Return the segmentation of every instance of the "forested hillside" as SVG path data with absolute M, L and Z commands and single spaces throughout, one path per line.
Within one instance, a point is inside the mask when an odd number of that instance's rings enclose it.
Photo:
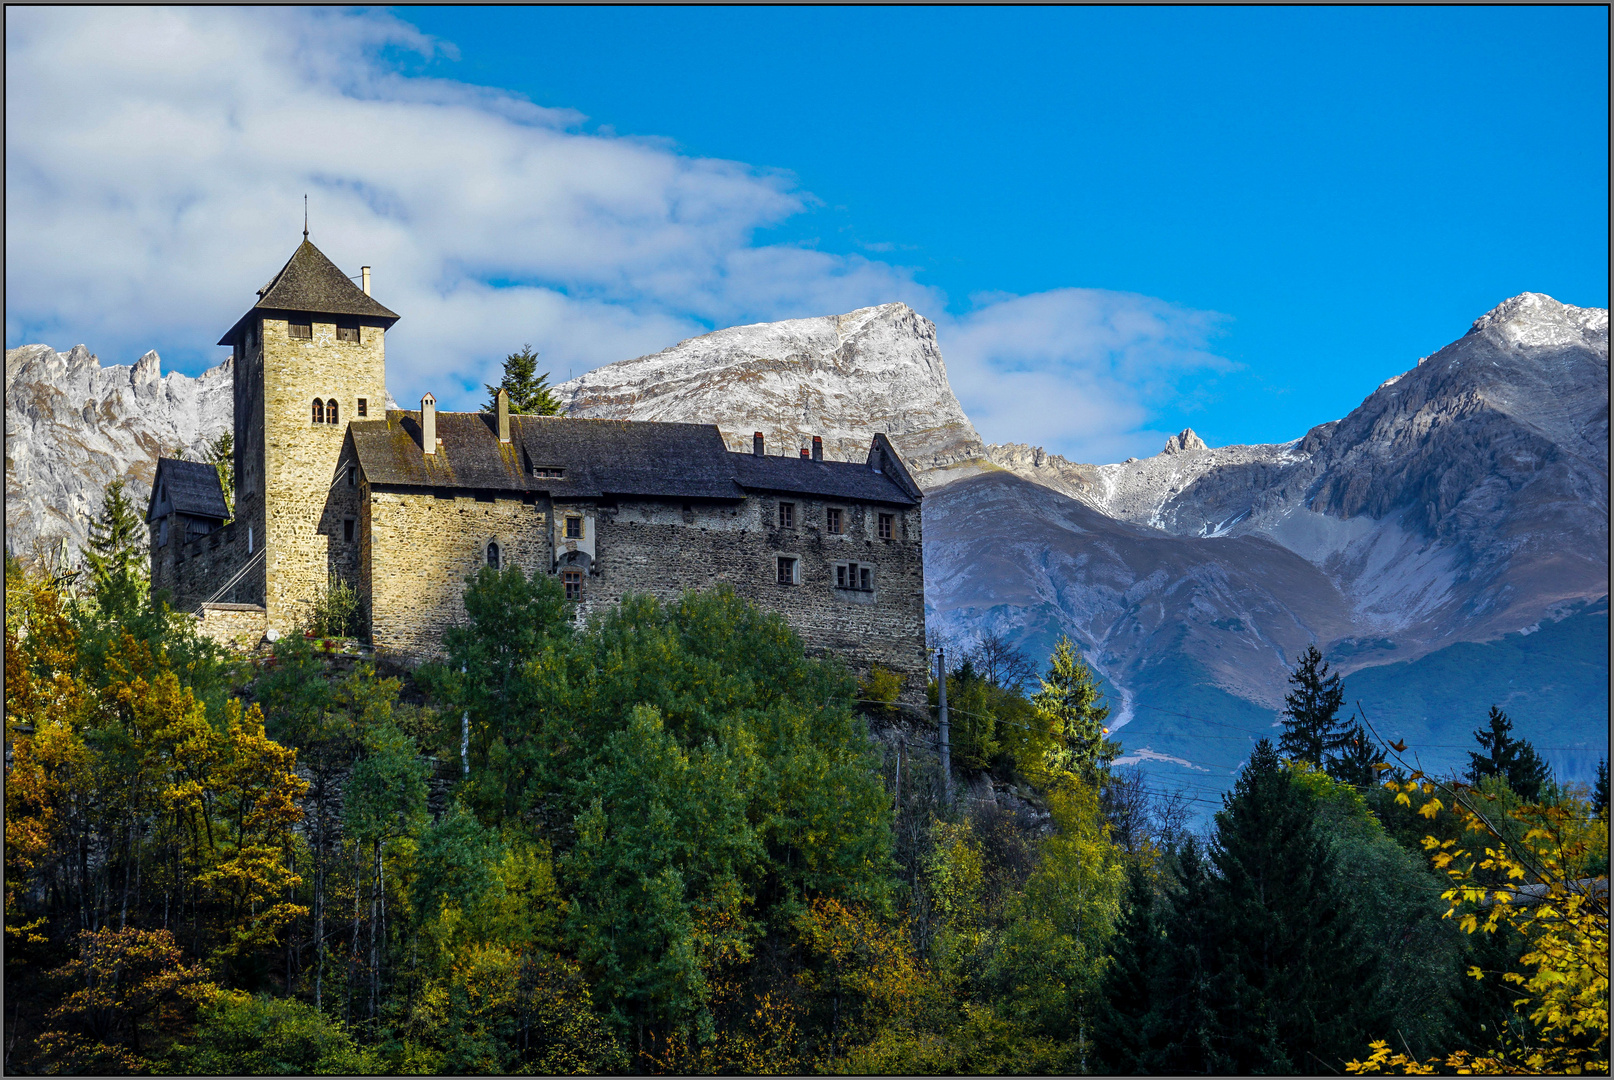
M 722 592 L 636 600 L 579 625 L 554 581 L 485 569 L 472 580 L 442 663 L 389 672 L 318 637 L 290 636 L 251 660 L 225 655 L 146 591 L 128 532 L 109 509 L 76 571 L 6 562 L 6 1064 L 8 1072 L 251 1074 L 280 1073 L 1319 1072 L 1423 1067 L 1607 1071 L 1607 786 L 1564 788 L 1500 710 L 1480 719 L 1468 772 L 1438 779 L 1416 772 L 1410 749 L 1340 721 L 1340 683 L 1315 652 L 1296 666 L 1280 745 L 1261 742 L 1203 835 L 1186 832 L 1182 802 L 1121 767 L 1093 672 L 1067 640 L 1039 665 L 990 637 L 947 676 L 952 775 L 939 771 L 936 713 L 904 715 L 888 672 L 857 680 L 835 659 L 808 659 L 787 624 Z

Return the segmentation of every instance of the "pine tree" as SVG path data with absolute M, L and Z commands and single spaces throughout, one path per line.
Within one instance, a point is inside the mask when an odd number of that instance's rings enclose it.
M 1361 724 L 1356 722 L 1350 728 L 1337 753 L 1329 756 L 1325 771 L 1335 779 L 1359 788 L 1366 787 L 1374 782 L 1376 775 L 1373 765 L 1382 760 L 1380 751 Z
M 1336 717 L 1345 697 L 1338 673 L 1330 674 L 1329 666 L 1314 645 L 1308 647 L 1289 680 L 1294 689 L 1287 696 L 1279 753 L 1292 760 L 1303 761 L 1321 769 L 1330 755 L 1342 747 L 1351 734 Z
M 1141 1026 L 1139 1072 L 1154 1074 L 1190 1073 L 1203 1074 L 1230 1071 L 1223 1049 L 1226 1038 L 1218 1003 L 1226 995 L 1220 946 L 1223 931 L 1217 924 L 1213 904 L 1213 880 L 1201 843 L 1191 835 L 1172 858 L 1173 884 L 1165 909 L 1159 950 L 1149 982 L 1150 1009 Z
M 1044 764 L 1051 769 L 1079 773 L 1105 766 L 1119 754 L 1119 744 L 1107 738 L 1108 729 L 1102 725 L 1109 715 L 1093 673 L 1069 638 L 1062 636 L 1057 644 L 1041 689 L 1031 700 L 1039 718 L 1055 736 L 1054 746 L 1046 752 Z
M 145 597 L 146 575 L 145 527 L 125 494 L 124 481 L 120 478 L 108 483 L 101 513 L 90 523 L 88 542 L 84 554 L 96 602 L 102 612 L 115 621 L 123 622 L 137 614 Z
M 1094 1044 L 1103 1069 L 1118 1076 L 1145 1072 L 1151 1025 L 1152 987 L 1166 945 L 1150 874 L 1134 861 L 1127 866 L 1127 888 L 1112 947 L 1111 961 L 1103 979 L 1094 1034 Z
M 1217 1071 L 1316 1072 L 1321 1067 L 1338 1068 L 1380 1020 L 1363 1004 L 1375 1001 L 1378 978 L 1369 950 L 1349 918 L 1332 851 L 1318 826 L 1313 796 L 1294 783 L 1269 741 L 1261 739 L 1217 818 L 1210 859 L 1218 872 L 1211 884 L 1213 921 L 1219 931 L 1225 990 L 1219 999 L 1225 1060 Z
M 548 385 L 549 373 L 536 374 L 537 353 L 528 344 L 519 352 L 509 354 L 504 363 L 504 375 L 499 384 L 486 386 L 490 396 L 484 411 L 495 411 L 497 391 L 502 388 L 508 393 L 510 412 L 514 414 L 543 415 L 557 415 L 561 406 Z
M 1594 813 L 1607 816 L 1609 808 L 1609 775 L 1608 762 L 1606 758 L 1599 760 L 1592 792 Z
M 218 476 L 227 511 L 233 518 L 234 498 L 234 457 L 233 432 L 226 430 L 210 443 L 204 451 L 203 460 L 214 466 Z
M 1506 713 L 1492 705 L 1488 719 L 1488 727 L 1476 730 L 1473 735 L 1485 753 L 1469 753 L 1470 761 L 1469 778 L 1475 783 L 1492 776 L 1500 776 L 1525 802 L 1536 802 L 1550 775 L 1550 768 L 1528 741 L 1512 738 L 1512 722 Z

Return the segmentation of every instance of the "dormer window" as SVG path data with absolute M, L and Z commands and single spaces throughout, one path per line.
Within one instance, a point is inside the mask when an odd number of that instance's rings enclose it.
M 288 335 L 290 339 L 307 340 L 312 340 L 312 322 L 294 322 L 288 322 Z
M 565 468 L 559 467 L 535 467 L 533 470 L 533 475 L 538 478 L 546 478 L 559 479 L 564 477 Z

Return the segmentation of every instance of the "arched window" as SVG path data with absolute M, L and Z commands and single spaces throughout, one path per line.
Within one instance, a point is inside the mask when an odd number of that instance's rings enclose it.
M 327 403 L 326 409 L 327 423 L 332 424 L 338 423 L 338 402 L 334 399 L 330 399 Z
M 486 562 L 489 567 L 495 569 L 500 569 L 500 550 L 497 542 L 489 542 L 486 549 Z
M 316 398 L 312 404 L 312 422 L 316 424 L 323 424 L 325 421 L 325 408 L 324 404 L 321 400 Z

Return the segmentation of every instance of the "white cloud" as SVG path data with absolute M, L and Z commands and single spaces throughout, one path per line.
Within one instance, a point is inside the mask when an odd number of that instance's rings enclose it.
M 1238 365 L 1212 352 L 1208 344 L 1226 322 L 1225 317 L 1136 294 L 1070 287 L 1021 297 L 976 297 L 981 306 L 966 315 L 938 321 L 938 335 L 956 394 L 982 436 L 989 442 L 1021 442 L 1040 445 L 1078 461 L 1104 462 L 1157 453 L 1168 433 L 1149 426 L 1162 408 L 1183 409 L 1186 395 L 1207 376 L 1232 370 Z
M 192 370 L 223 358 L 210 344 L 237 318 L 299 240 L 301 195 L 310 194 L 312 239 L 346 271 L 373 265 L 377 298 L 405 316 L 389 339 L 389 381 L 401 401 L 431 387 L 448 406 L 472 407 L 506 351 L 531 341 L 558 375 L 653 351 L 714 326 L 836 312 L 901 299 L 937 320 L 960 399 L 988 439 L 1036 442 L 1089 458 L 1152 438 L 1150 416 L 1194 376 L 1226 367 L 1204 347 L 1216 318 L 1147 298 L 1085 289 L 995 299 L 962 316 L 948 317 L 942 292 L 916 282 L 912 269 L 866 257 L 754 242 L 756 231 L 808 210 L 815 201 L 786 175 L 740 163 L 683 156 L 666 142 L 587 131 L 578 112 L 545 108 L 497 90 L 399 73 L 380 60 L 382 52 L 453 53 L 392 15 L 320 9 L 9 8 L 6 23 L 6 343 L 85 344 L 122 363 L 155 345 Z

